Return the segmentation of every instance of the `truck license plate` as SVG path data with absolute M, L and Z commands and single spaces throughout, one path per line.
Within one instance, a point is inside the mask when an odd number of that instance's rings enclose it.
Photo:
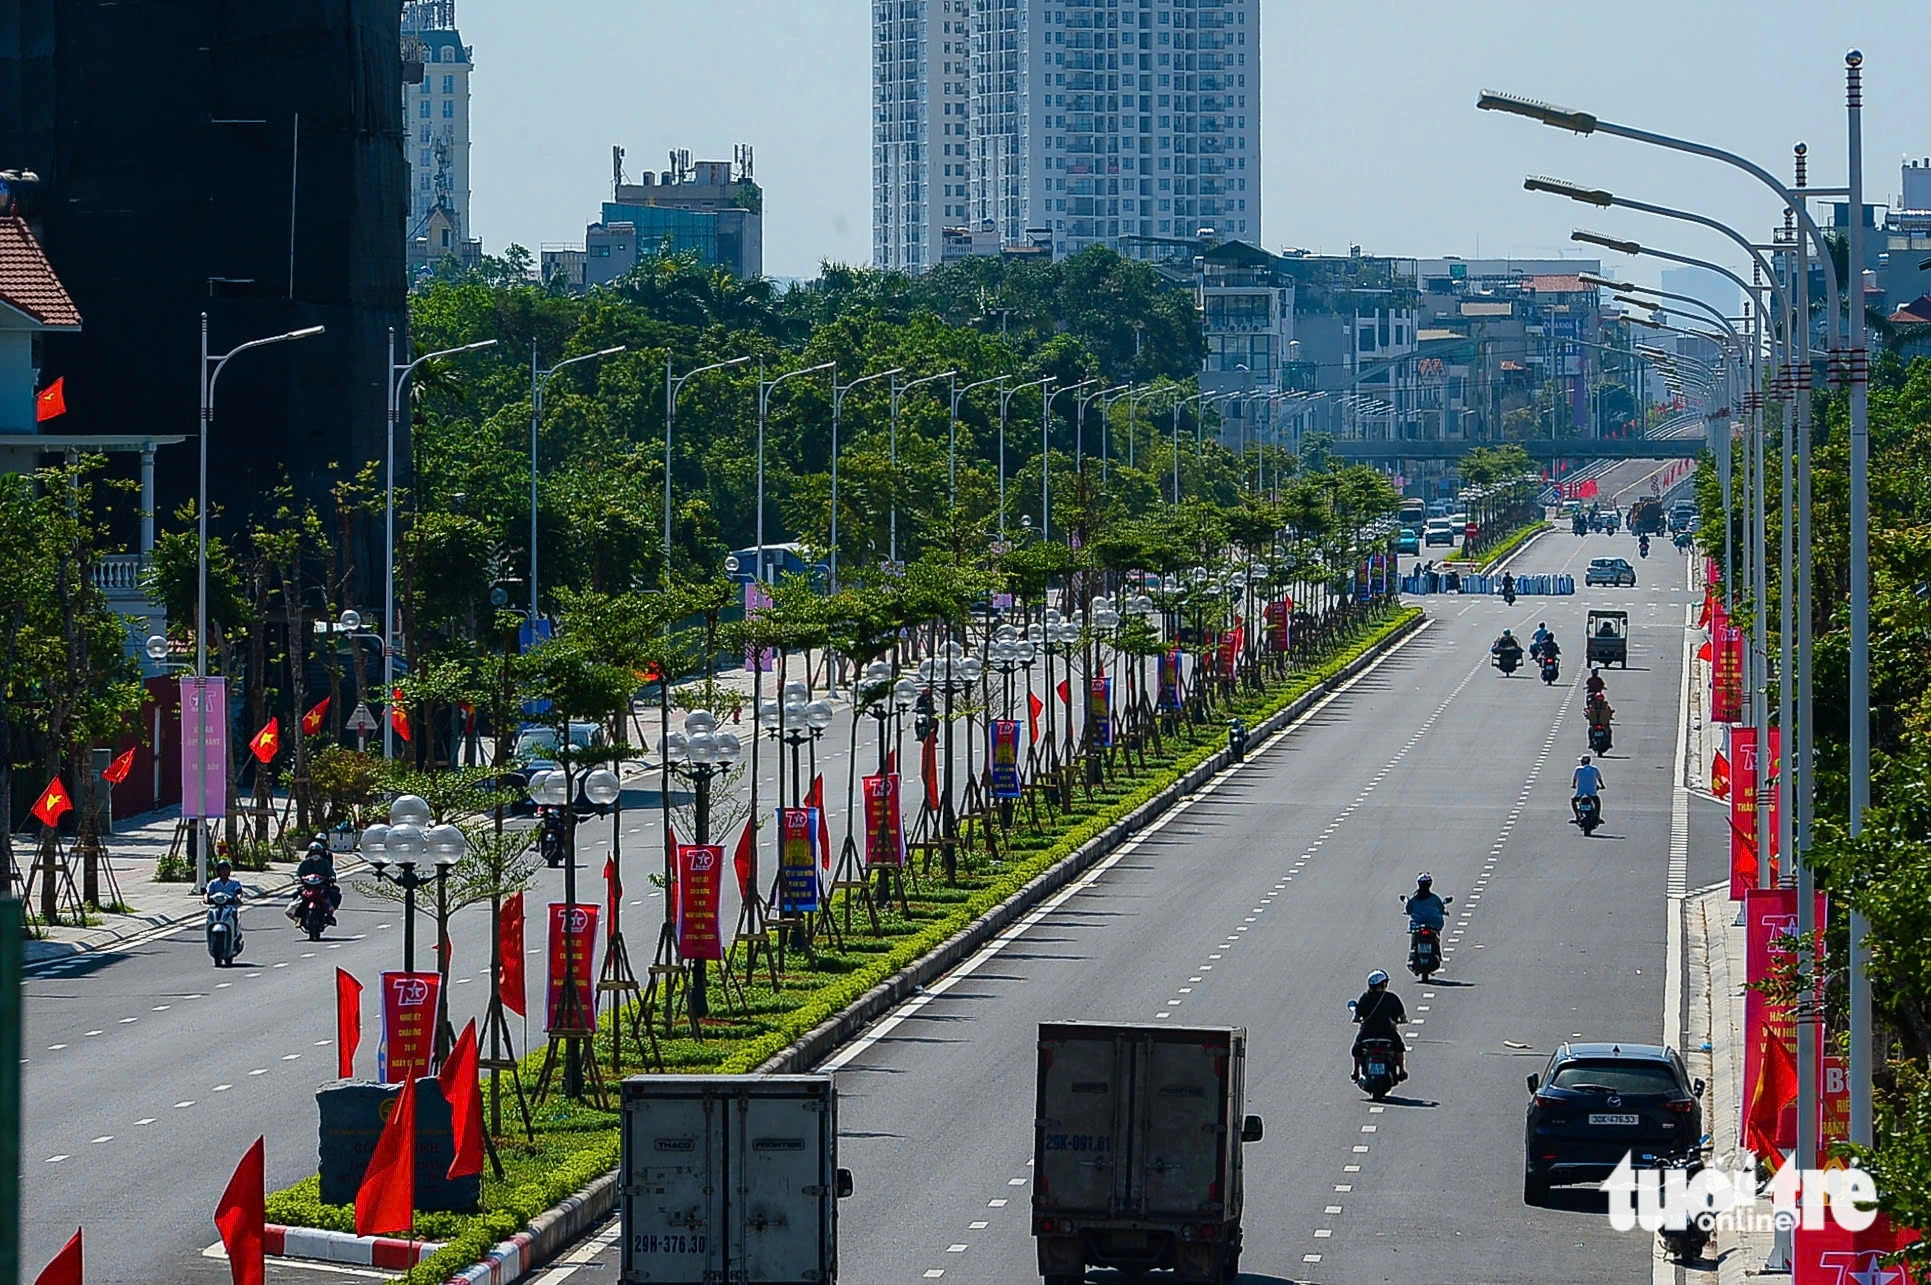
M 1147 1246 L 1147 1233 L 1139 1231 L 1115 1231 L 1108 1238 L 1110 1247 L 1117 1250 L 1144 1250 Z
M 1619 1114 L 1593 1113 L 1588 1117 L 1591 1126 L 1636 1126 L 1639 1122 L 1639 1117 L 1634 1114 Z

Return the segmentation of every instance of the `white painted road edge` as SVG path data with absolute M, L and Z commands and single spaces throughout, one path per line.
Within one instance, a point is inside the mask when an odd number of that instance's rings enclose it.
M 1685 1039 L 1682 993 L 1684 982 L 1685 914 L 1687 881 L 1689 793 L 1685 786 L 1691 711 L 1691 667 L 1694 662 L 1694 628 L 1689 606 L 1685 606 L 1676 742 L 1672 768 L 1672 808 L 1666 884 L 1666 957 L 1662 1033 L 1663 1043 L 1681 1049 Z M 1653 1246 L 1652 1285 L 1675 1285 L 1677 1266 L 1664 1256 L 1659 1238 Z M 1687 558 L 1685 573 L 1692 589 L 1697 559 Z
M 1301 726 L 1423 634 L 1435 622 L 1430 617 L 1371 663 L 1249 752 L 1248 757 L 1210 779 L 1095 866 L 1002 932 L 952 971 L 878 1021 L 868 1031 L 818 1065 L 817 1070 L 829 1074 L 845 1067 L 926 1006 L 992 959 L 1076 895 L 1094 885 L 1107 872 L 1197 802 L 1205 798 L 1268 749 Z

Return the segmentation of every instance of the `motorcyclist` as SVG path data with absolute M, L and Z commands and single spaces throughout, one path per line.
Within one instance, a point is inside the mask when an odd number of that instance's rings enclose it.
M 1588 698 L 1586 713 L 1591 725 L 1610 726 L 1615 712 L 1608 702 L 1604 693 L 1598 692 Z
M 1531 655 L 1535 654 L 1541 645 L 1553 636 L 1544 621 L 1538 624 L 1538 626 L 1532 638 Z
M 1491 655 L 1498 657 L 1508 653 L 1514 653 L 1519 657 L 1522 650 L 1519 641 L 1515 638 L 1510 629 L 1505 628 L 1500 635 L 1491 646 Z
M 1407 1078 L 1405 1067 L 1405 1046 L 1398 1028 L 1407 1018 L 1400 998 L 1388 988 L 1389 974 L 1377 968 L 1367 976 L 1367 989 L 1354 1005 L 1354 1021 L 1360 1026 L 1353 1048 L 1355 1078 L 1359 1079 L 1362 1069 L 1361 1046 L 1364 1040 L 1382 1039 L 1390 1042 L 1394 1050 L 1396 1078 L 1398 1082 Z
M 1603 695 L 1607 686 L 1601 675 L 1600 669 L 1592 668 L 1589 677 L 1585 683 L 1585 692 L 1587 697 L 1592 700 Z
M 302 861 L 298 865 L 295 874 L 297 885 L 290 913 L 292 919 L 299 914 L 302 881 L 312 874 L 319 875 L 324 881 L 330 908 L 329 921 L 331 925 L 336 922 L 334 911 L 339 908 L 342 896 L 325 836 L 317 835 L 311 842 Z
M 1572 777 L 1572 811 L 1578 821 L 1580 817 L 1580 803 L 1585 798 L 1593 799 L 1597 806 L 1597 816 L 1601 815 L 1601 793 L 1604 783 L 1603 777 L 1599 769 L 1593 765 L 1587 753 L 1579 758 L 1579 764 Z
M 1560 647 L 1553 634 L 1545 630 L 1538 642 L 1538 646 L 1535 652 L 1538 659 L 1559 658 L 1560 654 Z
M 1428 927 L 1440 932 L 1445 926 L 1445 901 L 1432 890 L 1432 875 L 1426 872 L 1418 874 L 1416 891 L 1405 903 L 1411 931 L 1419 927 Z
M 205 897 L 210 898 L 217 894 L 226 894 L 235 897 L 239 901 L 243 896 L 243 885 L 233 877 L 231 864 L 226 860 L 219 860 L 215 867 L 215 877 L 210 879 L 205 889 Z
M 1501 590 L 1506 601 L 1513 601 L 1516 591 L 1516 583 L 1512 573 L 1505 572 L 1501 581 Z

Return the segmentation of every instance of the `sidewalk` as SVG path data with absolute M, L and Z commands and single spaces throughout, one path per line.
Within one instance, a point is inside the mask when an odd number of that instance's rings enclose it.
M 43 937 L 24 942 L 24 958 L 28 965 L 77 956 L 124 942 L 147 932 L 201 917 L 202 901 L 188 882 L 161 883 L 155 879 L 156 868 L 173 841 L 179 813 L 179 806 L 118 820 L 105 845 L 120 899 L 130 912 L 89 914 L 99 924 L 86 928 L 59 926 L 42 929 Z M 272 863 L 267 871 L 238 873 L 250 898 L 259 898 L 291 887 L 294 863 Z M 15 854 L 24 860 L 37 841 L 37 835 L 14 835 Z M 103 899 L 112 897 L 105 870 L 101 875 Z M 78 884 L 78 862 L 74 873 Z

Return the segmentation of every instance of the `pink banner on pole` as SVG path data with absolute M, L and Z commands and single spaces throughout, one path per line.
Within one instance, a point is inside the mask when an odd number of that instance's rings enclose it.
M 220 818 L 226 816 L 227 774 L 227 723 L 225 678 L 182 678 L 180 712 L 182 723 L 182 816 L 189 818 Z
M 1787 961 L 1790 953 L 1782 939 L 1796 934 L 1798 921 L 1798 894 L 1795 888 L 1752 889 L 1744 897 L 1746 932 L 1746 982 L 1753 984 L 1765 979 L 1776 966 Z M 1765 1037 L 1778 1040 L 1795 1060 L 1797 1049 L 1795 1016 L 1787 1006 L 1775 1004 L 1753 985 L 1744 992 L 1744 1066 L 1740 1117 L 1747 1117 L 1749 1106 L 1755 1097 L 1761 1071 Z M 1796 1105 L 1793 1100 L 1779 1119 L 1777 1145 L 1788 1150 L 1796 1141 Z M 1826 903 L 1823 894 L 1815 894 L 1814 923 L 1820 933 L 1826 928 Z
M 744 617 L 747 621 L 771 608 L 773 600 L 769 592 L 763 584 L 754 581 L 744 584 Z M 745 664 L 746 670 L 768 672 L 776 669 L 777 654 L 774 648 L 747 649 Z

